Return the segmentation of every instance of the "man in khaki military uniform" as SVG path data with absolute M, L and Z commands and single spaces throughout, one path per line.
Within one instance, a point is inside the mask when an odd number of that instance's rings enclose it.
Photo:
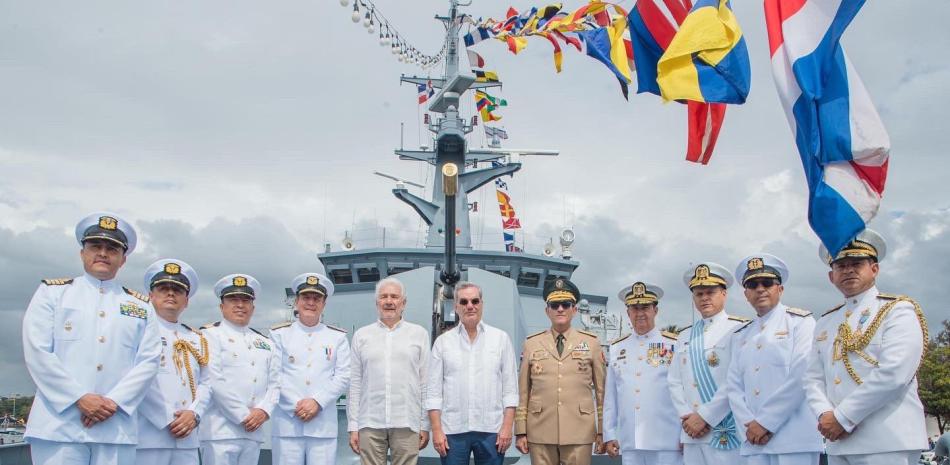
M 592 333 L 571 329 L 571 322 L 577 311 L 576 304 L 580 296 L 578 288 L 567 279 L 559 278 L 546 284 L 543 293 L 547 305 L 546 312 L 552 323 L 551 329 L 529 336 L 524 344 L 519 379 L 519 404 L 515 418 L 515 432 L 517 436 L 517 448 L 523 453 L 529 453 L 533 465 L 589 465 L 591 461 L 592 443 L 596 443 L 596 453 L 603 453 L 602 425 L 605 371 L 605 360 L 597 337 Z

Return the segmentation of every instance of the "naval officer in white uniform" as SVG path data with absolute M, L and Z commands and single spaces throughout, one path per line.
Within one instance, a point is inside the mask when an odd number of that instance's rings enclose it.
M 676 334 L 659 330 L 655 324 L 659 300 L 663 295 L 663 290 L 657 286 L 638 281 L 622 289 L 618 296 L 625 304 L 634 332 L 612 342 L 610 346 L 610 358 L 606 376 L 604 408 L 604 439 L 608 455 L 612 457 L 621 455 L 623 465 L 683 465 L 683 458 L 679 446 L 680 421 L 672 402 L 667 378 L 675 348 Z
M 746 460 L 746 465 L 816 465 L 822 448 L 821 438 L 815 428 L 815 419 L 805 401 L 804 379 L 815 323 L 809 311 L 789 307 L 780 301 L 789 275 L 787 265 L 780 258 L 767 254 L 757 254 L 745 258 L 737 265 L 736 276 L 740 276 L 746 298 L 758 315 L 748 324 L 741 326 L 732 337 L 732 359 L 729 366 L 728 389 L 730 404 L 742 441 L 740 453 Z
M 30 443 L 33 463 L 54 465 L 117 464 L 134 463 L 137 438 L 135 413 L 158 368 L 160 349 L 155 318 L 147 297 L 116 283 L 115 276 L 137 244 L 133 226 L 112 213 L 94 213 L 78 223 L 76 231 L 84 273 L 74 279 L 44 279 L 25 312 L 22 331 L 25 363 L 37 388 L 24 438 Z
M 260 285 L 256 279 L 247 274 L 231 274 L 216 282 L 215 293 L 221 300 L 222 320 L 202 327 L 203 332 L 209 343 L 211 364 L 212 402 L 199 427 L 203 465 L 254 465 L 258 463 L 261 444 L 264 440 L 264 433 L 260 428 L 269 418 L 278 400 L 279 361 L 275 357 L 270 339 L 249 326 L 254 310 L 254 299 L 260 292 Z
M 207 367 L 209 354 L 207 342 L 201 334 L 178 321 L 198 287 L 198 278 L 194 269 L 183 261 L 175 259 L 160 259 L 147 268 L 144 278 L 145 287 L 150 290 L 150 300 L 156 313 L 161 343 L 161 352 L 158 374 L 152 383 L 139 409 L 138 422 L 138 448 L 136 461 L 137 465 L 197 465 L 199 461 L 199 441 L 197 427 L 210 402 L 210 371 Z
M 710 262 L 703 262 L 689 268 L 682 277 L 692 294 L 693 303 L 701 318 L 679 332 L 673 363 L 669 371 L 668 381 L 674 406 L 682 422 L 681 441 L 684 445 L 684 463 L 691 465 L 735 465 L 740 459 L 738 452 L 740 442 L 734 419 L 730 409 L 725 385 L 730 357 L 732 332 L 750 319 L 727 315 L 724 309 L 728 290 L 734 280 L 732 274 L 723 266 Z
M 272 437 L 274 463 L 285 465 L 333 465 L 336 461 L 338 422 L 336 402 L 348 389 L 350 373 L 350 350 L 345 330 L 320 322 L 328 300 L 334 292 L 334 286 L 329 278 L 319 273 L 304 273 L 294 279 L 291 286 L 296 295 L 294 303 L 297 322 L 275 325 L 271 331 L 271 339 L 280 364 L 280 399 L 274 414 Z
M 923 408 L 918 394 L 916 373 L 924 350 L 927 333 L 926 321 L 918 304 L 909 297 L 880 293 L 875 284 L 880 262 L 886 255 L 885 241 L 878 233 L 866 229 L 833 257 L 822 246 L 819 256 L 830 265 L 829 279 L 846 299 L 844 303 L 827 312 L 818 320 L 805 383 L 808 402 L 818 421 L 818 429 L 826 439 L 830 465 L 905 465 L 917 463 L 920 450 L 928 447 Z

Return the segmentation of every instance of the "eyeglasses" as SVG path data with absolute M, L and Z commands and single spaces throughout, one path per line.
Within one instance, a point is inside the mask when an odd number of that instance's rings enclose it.
M 747 281 L 743 284 L 744 288 L 751 290 L 757 289 L 760 285 L 765 288 L 768 289 L 778 284 L 777 280 L 771 279 L 755 279 Z
M 555 310 L 562 308 L 566 310 L 571 308 L 574 306 L 574 302 L 570 301 L 553 301 L 547 303 L 548 308 Z
M 458 302 L 461 306 L 465 306 L 469 304 L 471 302 L 472 305 L 478 305 L 482 302 L 480 298 L 474 298 L 470 300 L 465 298 L 462 298 L 458 300 Z

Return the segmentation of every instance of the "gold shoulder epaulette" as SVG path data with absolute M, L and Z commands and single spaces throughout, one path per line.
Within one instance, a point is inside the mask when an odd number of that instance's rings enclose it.
M 677 334 L 678 335 L 685 331 L 686 330 L 691 328 L 692 326 L 693 325 L 689 325 L 678 329 Z
M 250 330 L 259 335 L 265 338 L 269 338 L 268 337 L 256 329 L 251 327 L 249 327 Z
M 797 316 L 802 317 L 807 317 L 812 315 L 812 312 L 803 309 L 791 307 L 788 307 L 786 310 L 787 313 Z
M 745 329 L 746 327 L 750 326 L 752 321 L 750 320 L 743 324 L 739 326 L 739 328 L 734 331 L 734 333 L 738 333 Z
M 843 307 L 844 307 L 845 304 L 841 304 L 827 311 L 821 315 L 823 317 L 838 310 Z
M 594 338 L 596 339 L 599 337 L 595 334 L 584 330 L 577 330 L 577 332 Z
M 613 345 L 622 341 L 628 338 L 629 338 L 632 333 L 629 333 L 625 335 L 615 339 L 610 342 L 610 345 Z
M 215 321 L 217 322 L 211 322 L 201 326 L 200 329 L 208 329 L 212 327 L 216 327 L 220 325 L 220 321 Z
M 902 298 L 908 298 L 905 296 L 903 296 L 895 294 L 883 293 L 879 293 L 877 297 L 884 300 L 896 300 Z
M 525 338 L 528 339 L 538 336 L 547 332 L 547 330 L 544 330 L 530 335 Z
M 748 322 L 752 320 L 751 318 L 732 315 L 728 315 L 728 319 L 733 321 L 744 322 L 742 323 Z
M 123 286 L 123 290 L 129 295 L 144 302 L 148 303 L 149 301 L 149 296 L 143 294 L 137 291 L 128 288 Z
M 272 331 L 275 330 L 291 326 L 293 322 L 282 322 L 284 323 L 279 323 L 274 325 L 270 328 Z
M 662 331 L 661 334 L 662 336 L 675 341 L 676 340 L 678 339 L 678 334 L 673 332 L 667 331 Z
M 52 278 L 50 279 L 45 279 L 41 280 L 43 284 L 51 286 L 67 285 L 71 284 L 74 280 L 73 278 Z
M 331 325 L 325 325 L 330 329 L 344 333 L 346 333 L 348 332 L 344 329 Z

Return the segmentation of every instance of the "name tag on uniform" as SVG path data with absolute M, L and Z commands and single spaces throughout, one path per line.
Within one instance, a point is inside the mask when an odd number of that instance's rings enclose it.
M 786 330 L 782 330 L 784 331 L 779 331 L 775 332 L 775 336 L 780 339 L 785 338 L 788 336 L 788 331 Z
M 544 359 L 549 358 L 549 355 L 547 351 L 542 349 L 540 349 L 532 352 L 531 356 L 531 360 L 540 360 Z
M 816 341 L 820 341 L 818 342 L 824 341 L 827 339 L 828 335 L 827 336 L 827 331 L 823 331 L 816 337 Z
M 120 304 L 120 313 L 123 315 L 141 319 L 147 319 L 147 310 L 131 302 L 130 302 Z
M 574 359 L 585 359 L 590 358 L 589 350 L 587 351 L 582 350 L 578 349 L 576 349 L 571 352 L 571 358 Z

